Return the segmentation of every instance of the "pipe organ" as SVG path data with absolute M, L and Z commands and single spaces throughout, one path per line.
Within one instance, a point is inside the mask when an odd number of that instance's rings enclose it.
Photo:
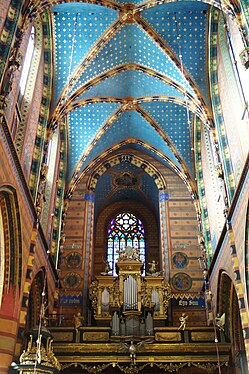
M 113 336 L 122 335 L 135 335 L 137 336 L 153 334 L 153 325 L 156 321 L 163 322 L 167 319 L 167 314 L 169 302 L 171 295 L 171 289 L 169 284 L 164 277 L 158 275 L 158 273 L 142 276 L 143 268 L 144 265 L 137 254 L 132 255 L 133 248 L 127 246 L 121 254 L 116 264 L 118 277 L 103 273 L 95 278 L 90 287 L 89 295 L 92 305 L 94 317 L 98 324 L 107 325 L 111 323 Z
M 129 310 L 137 310 L 138 306 L 138 293 L 137 280 L 135 279 L 130 275 L 124 280 L 124 290 L 123 309 L 124 311 Z

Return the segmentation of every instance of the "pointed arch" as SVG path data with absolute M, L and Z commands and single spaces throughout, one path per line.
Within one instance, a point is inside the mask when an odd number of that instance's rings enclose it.
M 1 287 L 0 294 L 0 306 L 3 299 L 4 299 L 4 295 L 8 293 L 12 288 L 13 292 L 13 304 L 20 290 L 22 274 L 22 251 L 21 228 L 19 206 L 16 192 L 14 188 L 8 185 L 0 187 L 0 200 L 1 222 L 1 232 L 3 236 L 1 240 L 1 266 L 1 270 L 0 283 Z
M 227 187 L 229 200 L 231 201 L 234 194 L 234 176 L 228 144 L 227 138 L 224 126 L 224 116 L 222 110 L 219 85 L 218 78 L 218 66 L 217 62 L 218 54 L 218 43 L 220 16 L 219 12 L 215 9 L 212 8 L 210 18 L 210 42 L 212 46 L 210 49 L 210 68 L 209 72 L 211 92 L 211 99 L 214 115 L 215 129 L 216 127 L 219 142 L 220 144 L 220 152 L 225 173 L 226 185 Z
M 245 373 L 248 371 L 245 371 L 247 366 L 246 361 L 246 351 L 244 338 L 243 334 L 242 323 L 242 319 L 240 307 L 238 298 L 235 287 L 229 275 L 222 269 L 219 276 L 218 293 L 217 308 L 218 308 L 217 312 L 220 316 L 225 312 L 225 323 L 224 330 L 226 339 L 231 342 L 232 351 L 231 349 L 232 359 L 233 365 L 241 370 L 241 373 Z
M 143 158 L 133 154 L 121 153 L 103 160 L 102 163 L 97 165 L 93 170 L 89 179 L 88 184 L 88 189 L 94 191 L 99 177 L 104 173 L 110 168 L 123 162 L 127 162 L 136 166 L 140 168 L 154 179 L 155 183 L 157 186 L 158 190 L 166 190 L 167 186 L 166 182 L 160 172 L 156 167 L 149 162 Z
M 32 283 L 30 288 L 28 304 L 27 311 L 26 323 L 25 330 L 28 331 L 34 326 L 39 324 L 39 320 L 41 307 L 42 297 L 42 293 L 44 288 L 45 276 L 44 269 L 40 269 L 35 276 Z

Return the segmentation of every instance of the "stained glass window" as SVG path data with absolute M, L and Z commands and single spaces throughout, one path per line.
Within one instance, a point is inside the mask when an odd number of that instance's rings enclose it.
M 134 215 L 130 213 L 121 213 L 112 219 L 108 227 L 108 237 L 107 260 L 112 270 L 112 275 L 117 275 L 116 273 L 115 264 L 119 256 L 117 252 L 121 249 L 121 250 L 128 246 L 138 249 L 140 254 L 140 260 L 145 264 L 145 244 L 144 227 L 140 219 L 139 219 Z

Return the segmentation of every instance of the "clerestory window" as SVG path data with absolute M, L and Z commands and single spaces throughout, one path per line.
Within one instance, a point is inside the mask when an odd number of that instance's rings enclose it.
M 23 97 L 28 79 L 30 69 L 35 45 L 35 30 L 34 26 L 32 26 L 29 39 L 27 48 L 23 64 L 19 85 L 20 90 L 20 94 L 21 98 Z

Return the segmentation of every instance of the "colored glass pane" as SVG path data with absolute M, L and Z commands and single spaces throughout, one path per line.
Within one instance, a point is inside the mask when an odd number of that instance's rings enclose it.
M 117 252 L 121 249 L 123 249 L 127 246 L 129 246 L 140 250 L 140 260 L 145 263 L 145 247 L 144 228 L 142 222 L 134 215 L 130 213 L 121 213 L 111 220 L 107 230 L 108 238 L 107 259 L 113 272 L 113 275 L 116 275 L 115 263 L 117 262 L 119 256 Z

